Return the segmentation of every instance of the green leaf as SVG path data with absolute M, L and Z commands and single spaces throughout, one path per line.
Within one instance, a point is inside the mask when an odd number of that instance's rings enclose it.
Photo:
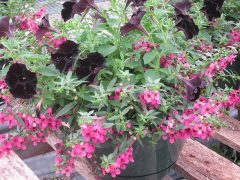
M 54 76 L 58 76 L 60 74 L 58 70 L 56 69 L 54 65 L 49 65 L 51 66 L 47 66 L 42 68 L 37 71 L 38 73 L 44 76 L 53 77 Z
M 160 75 L 158 71 L 150 69 L 151 70 L 147 70 L 144 75 L 145 79 L 146 82 L 150 82 L 152 79 L 153 81 L 160 78 Z
M 73 109 L 73 108 L 76 104 L 76 102 L 72 102 L 68 104 L 61 109 L 55 116 L 55 118 L 57 118 L 67 113 L 72 109 Z
M 115 78 L 111 80 L 107 87 L 107 90 L 109 90 L 113 88 L 116 82 L 117 78 Z
M 103 128 L 109 128 L 115 125 L 114 123 L 104 123 L 103 126 Z
M 107 56 L 111 54 L 117 50 L 117 47 L 115 46 L 109 45 L 106 45 L 99 47 L 98 52 L 102 54 L 102 55 L 106 57 Z
M 154 60 L 154 59 L 157 55 L 158 54 L 154 51 L 152 51 L 150 52 L 145 54 L 143 57 L 144 64 L 148 64 Z

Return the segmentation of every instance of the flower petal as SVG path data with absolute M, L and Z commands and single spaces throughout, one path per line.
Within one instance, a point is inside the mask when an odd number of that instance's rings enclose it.
M 73 7 L 76 3 L 77 2 L 67 1 L 63 3 L 63 10 L 61 11 L 61 15 L 63 19 L 65 22 L 73 17 L 72 16 Z
M 63 42 L 55 52 L 51 54 L 51 59 L 52 61 L 55 65 L 57 69 L 61 72 L 65 72 L 70 70 L 76 60 L 77 57 L 79 53 L 79 45 L 76 43 L 70 40 L 66 40 L 68 41 Z
M 21 98 L 25 99 L 33 97 L 36 93 L 37 78 L 36 73 L 29 71 L 24 64 L 15 63 L 11 65 L 5 79 L 7 86 L 8 84 L 9 90 L 13 96 L 13 97 L 17 98 Z
M 177 15 L 180 14 L 187 15 L 187 13 L 190 9 L 192 5 L 190 1 L 188 0 L 182 0 L 184 1 L 180 1 L 176 3 L 173 5 L 175 8 L 176 13 Z
M 43 36 L 48 32 L 58 32 L 58 30 L 54 29 L 56 28 L 51 27 L 49 20 L 49 16 L 47 15 L 45 15 L 42 19 L 40 25 L 39 24 L 38 29 L 35 35 L 36 35 L 36 38 L 40 41 L 41 41 Z
M 219 18 L 221 16 L 221 12 L 220 11 L 223 5 L 224 1 L 225 0 L 204 0 L 204 2 L 203 6 L 201 10 L 205 13 L 209 21 L 211 21 L 216 18 Z
M 91 53 L 87 56 L 88 57 L 82 60 L 79 60 L 79 66 L 76 70 L 76 73 L 79 79 L 81 79 L 87 76 L 87 81 L 90 83 L 92 83 L 94 80 L 99 71 L 103 68 L 105 61 L 105 59 L 103 55 L 97 52 L 93 53 Z
M 10 24 L 10 18 L 6 16 L 2 18 L 1 17 L 0 24 L 0 38 L 2 37 L 6 37 L 10 38 L 14 36 L 13 33 L 16 29 L 16 26 L 14 24 Z
M 187 15 L 183 15 L 181 14 L 177 16 L 177 19 L 176 26 L 179 31 L 183 31 L 187 39 L 191 39 L 198 34 L 199 30 L 197 25 L 196 25 L 191 17 Z

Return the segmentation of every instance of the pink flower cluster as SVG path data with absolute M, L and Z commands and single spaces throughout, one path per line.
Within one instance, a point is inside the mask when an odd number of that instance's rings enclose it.
M 2 158 L 4 154 L 10 155 L 13 150 L 18 149 L 26 150 L 26 143 L 27 141 L 25 137 L 16 136 L 10 135 L 12 134 L 4 135 L 6 134 L 1 134 L 0 137 L 0 158 Z
M 34 34 L 36 34 L 37 30 L 39 29 L 38 25 L 35 21 L 34 19 L 26 18 L 23 16 L 21 16 L 20 19 L 21 22 L 20 27 L 21 30 L 28 30 Z
M 13 112 L 12 113 L 12 109 L 9 107 L 8 107 L 5 112 L 6 113 L 0 112 L 0 122 L 2 125 L 6 124 L 8 125 L 10 129 L 18 124 L 18 122 Z
M 51 45 L 55 46 L 53 47 L 55 48 L 59 48 L 59 47 L 63 42 L 67 41 L 67 38 L 63 37 L 56 38 L 52 35 L 50 34 L 52 33 L 48 32 L 44 34 L 44 38 L 45 36 L 44 40 L 46 40 L 46 44 Z
M 160 92 L 158 91 L 145 90 L 144 92 L 139 95 L 140 103 L 141 103 L 143 107 L 148 107 L 149 109 L 153 109 L 158 107 L 161 103 L 160 98 Z
M 228 45 L 232 45 L 236 43 L 240 43 L 240 30 L 239 30 L 235 29 L 237 30 L 232 30 L 230 34 L 229 33 L 230 40 L 228 44 Z
M 209 44 L 205 44 L 205 43 L 206 42 L 202 41 L 199 48 L 199 51 L 205 52 L 209 52 L 213 50 L 213 45 Z
M 235 107 L 233 108 L 238 108 L 240 105 L 240 87 L 238 90 L 234 90 L 230 92 L 227 99 L 229 99 L 224 103 L 226 108 Z
M 95 150 L 95 146 L 91 144 L 87 143 L 83 143 L 81 144 L 75 144 L 72 148 L 71 156 L 74 158 L 79 156 L 82 157 L 92 158 L 93 154 Z
M 160 59 L 159 64 L 160 62 L 161 67 L 167 68 L 174 63 L 175 60 L 178 64 L 179 63 L 183 64 L 184 67 L 189 67 L 189 64 L 185 56 L 185 53 L 183 52 L 178 54 L 177 55 L 173 53 L 170 53 L 170 54 L 166 56 L 162 56 Z
M 169 67 L 174 61 L 174 60 L 176 57 L 176 55 L 172 53 L 171 53 L 167 56 L 162 56 L 160 59 L 160 65 L 165 68 Z
M 213 78 L 217 72 L 220 72 L 227 68 L 227 66 L 235 61 L 236 55 L 232 53 L 232 54 L 229 55 L 229 56 L 221 58 L 218 60 L 210 64 L 207 68 L 205 72 L 205 76 L 206 74 L 209 78 Z
M 179 113 L 177 112 L 176 112 L 172 115 L 169 115 L 168 119 L 161 123 L 159 127 L 165 132 L 163 139 L 165 139 L 169 138 L 170 143 L 174 143 L 175 139 L 184 139 L 192 137 L 204 139 L 210 136 L 213 130 L 213 123 L 205 121 L 204 120 L 204 119 L 216 117 L 220 117 L 222 116 L 222 112 L 221 111 L 224 106 L 224 103 L 216 100 L 204 98 L 205 97 L 202 97 L 194 103 L 194 108 L 192 109 L 186 109 L 181 116 L 177 118 L 174 115 Z M 184 125 L 184 128 L 179 128 L 179 125 Z
M 39 28 L 37 23 L 36 22 L 37 19 L 41 19 L 44 15 L 46 12 L 46 8 L 44 7 L 42 8 L 31 17 L 26 17 L 22 16 L 18 17 L 17 15 L 16 20 L 20 20 L 21 21 L 20 28 L 20 29 L 24 30 L 28 30 L 34 34 L 36 34 L 36 33 Z
M 49 109 L 47 114 L 40 114 L 40 118 L 29 115 L 20 113 L 18 114 L 20 118 L 22 118 L 28 130 L 39 130 L 43 131 L 47 129 L 53 130 L 55 131 L 59 129 L 62 125 L 62 121 L 60 119 L 56 119 L 54 115 L 52 115 L 52 111 L 53 110 Z
M 35 134 L 32 134 L 29 136 L 31 141 L 32 141 L 32 142 L 35 147 L 38 143 L 42 142 L 46 142 L 46 137 L 44 133 L 43 132 L 39 132 Z
M 145 41 L 144 37 L 142 37 L 140 41 L 138 41 L 136 45 L 133 45 L 133 49 L 136 51 L 140 50 L 144 53 L 147 53 L 151 51 L 154 46 L 151 42 Z
M 81 125 L 82 135 L 83 137 L 86 142 L 92 141 L 92 142 L 97 144 L 101 144 L 108 140 L 110 138 L 107 136 L 107 132 L 112 132 L 111 128 L 103 128 L 102 124 L 104 123 L 96 120 L 93 124 L 85 124 Z
M 121 100 L 121 95 L 123 91 L 122 88 L 117 88 L 119 89 L 116 89 L 114 93 L 110 96 L 109 97 L 110 100 L 114 100 L 112 99 L 117 100 Z
M 55 145 L 56 149 L 55 148 L 56 154 L 55 162 L 56 164 L 57 169 L 58 167 L 58 172 L 59 172 L 68 177 L 70 177 L 70 176 L 74 170 L 75 166 L 74 164 L 75 160 L 75 159 L 71 157 L 71 155 L 67 149 L 63 142 L 60 142 Z M 70 155 L 67 158 L 66 157 L 68 155 Z M 64 157 L 62 156 L 66 156 Z M 64 160 L 65 159 L 67 160 Z
M 39 18 L 37 19 L 43 18 L 44 14 L 45 16 L 46 11 L 46 7 L 41 7 L 43 8 L 39 9 L 39 11 L 37 11 L 34 15 L 34 17 Z
M 121 169 L 124 170 L 125 170 L 127 165 L 131 162 L 134 162 L 133 155 L 133 148 L 131 145 L 127 150 L 127 151 L 121 154 L 117 159 L 115 163 L 111 164 L 107 167 L 102 166 L 102 174 L 105 175 L 107 174 L 111 174 L 112 177 L 115 177 L 121 173 Z
M 5 80 L 0 80 L 0 91 L 7 88 L 7 83 L 6 85 Z

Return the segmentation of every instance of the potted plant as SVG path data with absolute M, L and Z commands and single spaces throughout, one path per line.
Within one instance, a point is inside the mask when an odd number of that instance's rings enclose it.
M 229 87 L 218 87 L 216 83 L 229 77 L 236 79 L 240 77 L 233 73 L 229 73 L 225 70 L 235 59 L 240 37 L 239 24 L 224 20 L 232 3 L 225 5 L 223 1 L 214 3 L 210 1 L 193 2 L 185 0 L 175 2 L 162 0 L 129 0 L 125 3 L 112 0 L 107 9 L 102 9 L 92 1 L 88 0 L 67 1 L 63 3 L 62 20 L 53 20 L 45 12 L 45 7 L 36 12 L 21 13 L 10 18 L 5 16 L 0 19 L 1 56 L 10 59 L 9 64 L 1 69 L 1 97 L 5 102 L 1 107 L 0 120 L 3 124 L 7 124 L 12 130 L 9 134 L 1 136 L 0 156 L 8 154 L 16 148 L 26 149 L 26 142 L 30 140 L 35 144 L 39 142 L 45 142 L 47 138 L 50 143 L 55 144 L 56 156 L 56 166 L 61 173 L 69 177 L 75 168 L 81 169 L 86 179 L 95 179 L 99 177 L 106 179 L 119 178 L 160 179 L 176 161 L 185 138 L 199 138 L 206 139 L 218 128 L 223 124 L 219 118 L 231 108 L 239 106 L 240 102 L 240 89 L 234 90 Z M 225 8 L 226 13 L 221 15 L 221 8 Z M 231 36 L 233 29 L 235 34 Z

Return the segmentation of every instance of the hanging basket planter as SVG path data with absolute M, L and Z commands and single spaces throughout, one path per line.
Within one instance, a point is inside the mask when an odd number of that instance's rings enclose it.
M 167 173 L 177 160 L 185 139 L 192 138 L 208 139 L 215 131 L 223 125 L 221 117 L 231 109 L 240 107 L 240 93 L 239 84 L 233 89 L 232 84 L 225 83 L 230 79 L 239 83 L 239 73 L 228 73 L 227 68 L 238 62 L 237 53 L 240 41 L 240 30 L 237 23 L 236 12 L 231 18 L 223 19 L 239 9 L 238 3 L 221 1 L 214 2 L 207 0 L 200 2 L 181 0 L 175 2 L 163 0 L 127 0 L 126 2 L 113 0 L 106 7 L 102 4 L 97 4 L 92 0 L 65 1 L 61 5 L 61 12 L 55 11 L 62 18 L 53 19 L 47 13 L 53 5 L 33 10 L 27 1 L 11 0 L 0 4 L 0 56 L 0 61 L 7 60 L 0 72 L 0 123 L 13 129 L 10 133 L 1 135 L 0 140 L 0 158 L 16 149 L 27 149 L 26 145 L 30 140 L 35 145 L 40 142 L 48 142 L 56 151 L 56 166 L 57 172 L 69 177 L 76 169 L 86 180 L 107 179 L 120 179 L 159 180 Z M 221 81 L 223 86 L 218 85 Z

